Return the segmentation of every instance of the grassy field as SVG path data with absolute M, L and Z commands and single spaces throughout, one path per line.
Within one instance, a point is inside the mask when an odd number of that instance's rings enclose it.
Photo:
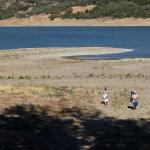
M 150 128 L 149 130 L 150 120 L 150 103 L 149 99 L 150 79 L 150 59 L 108 60 L 77 60 L 65 59 L 58 57 L 53 57 L 67 50 L 53 50 L 43 49 L 42 51 L 38 49 L 33 50 L 11 51 L 1 52 L 0 55 L 0 134 L 2 138 L 0 141 L 0 149 L 17 150 L 54 150 L 79 149 L 83 150 L 92 149 L 109 149 L 124 150 L 128 149 L 137 150 L 149 150 Z M 131 106 L 130 101 L 130 92 L 134 89 L 139 93 L 139 108 L 136 110 L 129 109 L 128 106 Z M 108 86 L 110 93 L 110 102 L 108 106 L 101 104 L 101 99 L 104 86 Z

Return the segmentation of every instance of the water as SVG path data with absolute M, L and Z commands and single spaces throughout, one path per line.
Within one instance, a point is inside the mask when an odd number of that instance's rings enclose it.
M 42 47 L 40 48 L 49 47 L 110 47 L 121 48 L 134 49 L 134 51 L 120 54 L 110 54 L 104 55 L 88 56 L 84 56 L 80 58 L 83 59 L 110 59 L 133 58 L 149 58 L 150 56 L 150 27 L 0 27 L 0 49 L 7 49 L 30 48 L 37 48 Z

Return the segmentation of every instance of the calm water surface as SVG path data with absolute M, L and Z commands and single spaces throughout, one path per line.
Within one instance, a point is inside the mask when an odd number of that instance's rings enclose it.
M 23 48 L 56 47 L 103 47 L 101 46 L 108 47 L 124 48 L 135 49 L 133 50 L 135 51 L 126 53 L 118 54 L 97 55 L 95 56 L 84 56 L 80 58 L 85 59 L 110 59 L 133 58 L 149 58 L 150 56 L 150 27 L 0 27 L 0 49 L 14 49 Z

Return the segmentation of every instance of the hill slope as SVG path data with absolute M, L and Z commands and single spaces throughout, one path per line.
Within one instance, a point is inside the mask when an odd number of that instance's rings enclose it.
M 59 17 L 60 18 L 69 18 L 84 19 L 88 19 L 104 17 L 123 18 L 129 17 L 140 18 L 150 18 L 150 0 L 97 0 L 0 0 L 0 20 L 13 17 L 21 18 L 25 18 L 31 16 L 39 14 L 44 14 L 42 13 L 49 15 L 50 19 L 52 20 Z

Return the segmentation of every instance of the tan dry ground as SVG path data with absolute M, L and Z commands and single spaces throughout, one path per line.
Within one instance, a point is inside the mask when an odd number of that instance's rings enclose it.
M 150 131 L 149 127 L 150 121 L 150 97 L 149 93 L 150 85 L 150 59 L 112 60 L 80 60 L 64 59 L 59 57 L 69 54 L 76 54 L 84 51 L 87 55 L 91 50 L 87 48 L 71 49 L 66 49 L 35 49 L 15 51 L 1 51 L 0 54 L 0 136 L 3 137 L 0 141 L 0 149 L 36 150 L 55 149 L 89 150 L 94 149 L 114 149 L 118 150 L 123 149 L 130 149 L 149 150 L 150 145 L 149 141 L 150 137 Z M 140 103 L 139 108 L 135 111 L 126 107 L 130 105 L 129 98 L 132 89 L 136 89 L 139 95 Z M 110 93 L 110 102 L 108 106 L 101 105 L 101 97 L 104 86 L 108 86 Z M 93 48 L 94 53 L 107 52 L 121 52 L 117 49 L 107 48 Z
M 88 10 L 91 10 L 97 6 L 95 5 L 89 5 L 85 6 L 77 6 L 71 7 L 72 11 L 72 13 L 84 12 Z M 61 12 L 62 15 L 66 14 L 65 13 L 65 11 Z
M 57 100 L 66 99 L 68 103 L 72 103 L 72 105 L 77 106 L 76 102 L 80 104 L 84 103 L 83 106 L 86 107 L 94 106 L 108 116 L 127 119 L 128 118 L 141 118 L 139 117 L 149 118 L 150 116 L 149 95 L 147 94 L 149 90 L 150 86 L 150 69 L 149 71 L 150 64 L 150 60 L 148 59 L 115 60 L 76 60 L 59 58 L 62 56 L 66 56 L 84 54 L 92 54 L 89 52 L 97 53 L 120 52 L 120 49 L 106 48 L 63 48 L 61 49 L 26 49 L 19 51 L 2 51 L 0 54 L 0 73 L 1 95 L 7 99 L 6 93 L 11 94 L 16 93 L 20 97 L 20 93 L 25 94 L 28 98 L 28 94 L 33 97 L 35 96 L 41 99 L 41 104 L 44 98 L 39 95 L 45 95 L 45 88 L 47 93 L 50 88 L 55 87 L 59 92 L 55 94 L 57 95 L 58 93 Z M 129 104 L 129 99 L 130 91 L 134 89 L 137 90 L 140 96 L 140 106 L 138 111 L 134 113 L 130 110 L 126 109 Z M 108 86 L 110 90 L 111 96 L 111 102 L 110 106 L 106 107 L 100 104 L 101 94 L 104 86 Z M 12 102 L 15 104 L 20 101 L 25 102 L 25 95 L 24 98 Z M 32 103 L 32 97 L 30 99 L 27 103 Z M 3 102 L 7 104 L 7 102 L 4 98 Z M 40 104 L 40 101 L 35 101 L 39 104 Z M 63 92 L 67 95 L 65 97 Z M 117 106 L 119 108 L 115 111 Z M 78 98 L 78 92 L 80 96 Z M 45 103 L 48 105 L 48 102 Z M 70 93 L 74 93 L 73 95 Z M 9 98 L 10 104 L 11 102 Z
M 87 10 L 91 10 L 97 6 L 95 5 L 86 5 L 88 6 L 83 7 L 85 6 L 76 6 L 72 7 L 73 13 L 81 12 L 85 12 Z
M 40 15 L 32 16 L 28 18 L 22 18 L 20 19 L 16 18 L 12 18 L 3 20 L 0 21 L 0 26 L 150 26 L 150 21 L 149 17 L 148 19 L 137 18 L 139 19 L 133 18 L 116 19 L 108 18 L 90 19 L 78 19 L 80 20 L 72 19 L 63 19 L 57 18 L 53 21 L 51 21 L 48 17 L 50 16 L 42 14 L 44 15 Z

